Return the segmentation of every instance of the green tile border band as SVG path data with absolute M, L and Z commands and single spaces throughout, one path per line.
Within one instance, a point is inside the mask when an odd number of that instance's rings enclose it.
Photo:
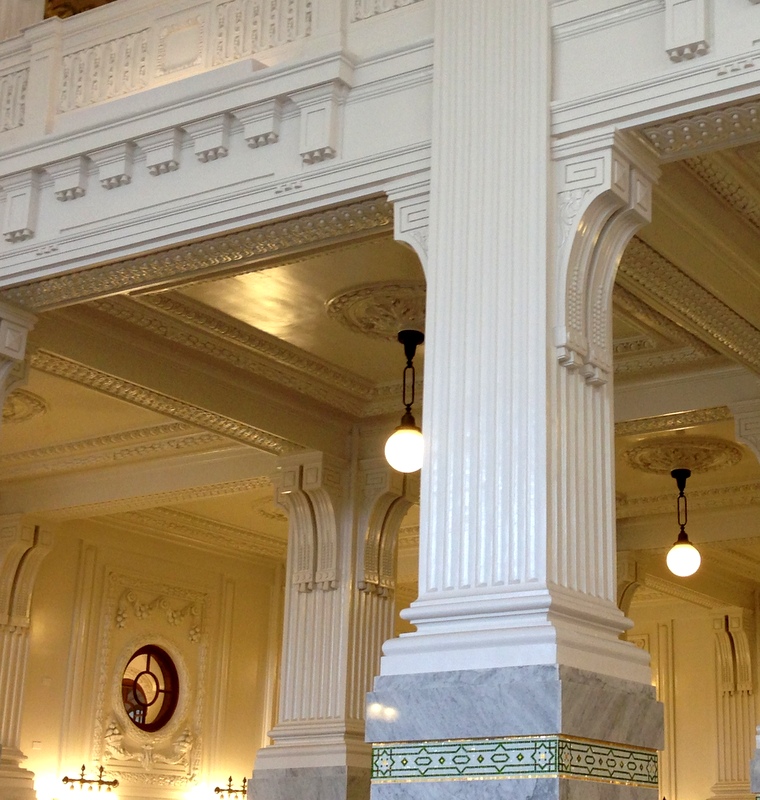
M 557 735 L 534 737 L 513 737 L 477 740 L 453 740 L 430 742 L 377 744 L 373 746 L 372 783 L 466 779 L 555 777 L 590 780 L 657 788 L 658 782 L 657 751 Z

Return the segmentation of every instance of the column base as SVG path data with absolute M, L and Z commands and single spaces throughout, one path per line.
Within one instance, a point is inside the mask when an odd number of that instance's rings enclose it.
M 368 695 L 367 739 L 373 742 L 372 800 L 447 798 L 555 798 L 565 800 L 595 797 L 655 800 L 658 785 L 657 750 L 663 748 L 663 713 L 652 686 L 562 666 L 551 665 L 377 677 L 374 691 Z
M 0 799 L 5 800 L 36 800 L 36 793 L 34 789 L 34 774 L 18 765 L 25 757 L 20 751 L 9 748 L 3 748 L 0 758 Z
M 250 800 L 324 800 L 365 800 L 369 797 L 371 770 L 367 768 L 344 766 L 275 769 L 255 771 L 248 785 L 248 796 Z

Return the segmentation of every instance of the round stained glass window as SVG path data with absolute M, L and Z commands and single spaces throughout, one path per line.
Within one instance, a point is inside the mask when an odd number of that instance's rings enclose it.
M 122 699 L 126 713 L 134 724 L 142 730 L 149 732 L 157 731 L 169 722 L 176 708 L 179 696 L 179 684 L 177 670 L 170 656 L 161 648 L 155 645 L 148 645 L 141 648 L 131 656 L 123 673 L 121 687 Z

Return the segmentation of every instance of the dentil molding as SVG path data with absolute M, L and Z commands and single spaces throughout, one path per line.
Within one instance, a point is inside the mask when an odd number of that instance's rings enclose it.
M 262 261 L 291 254 L 303 249 L 334 244 L 371 232 L 393 230 L 393 210 L 386 198 L 375 198 L 285 221 L 267 224 L 196 243 L 188 244 L 151 254 L 3 290 L 0 298 L 25 309 L 46 310 L 100 297 L 142 289 L 165 287 L 220 274 L 255 270 Z
M 686 117 L 644 128 L 641 133 L 655 149 L 664 161 L 674 160 L 678 158 L 742 144 L 757 140 L 760 135 L 760 99 L 730 106 L 703 114 Z
M 717 438 L 673 435 L 650 440 L 624 451 L 622 456 L 631 468 L 644 472 L 659 474 L 669 474 L 673 469 L 680 468 L 690 469 L 693 473 L 701 473 L 719 470 L 737 464 L 742 458 L 743 454 L 739 445 Z

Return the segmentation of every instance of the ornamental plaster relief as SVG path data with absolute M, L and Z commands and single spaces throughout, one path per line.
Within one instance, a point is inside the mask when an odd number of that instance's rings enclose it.
M 6 399 L 2 411 L 2 420 L 4 424 L 15 424 L 25 422 L 46 412 L 48 407 L 44 399 L 40 396 L 22 389 L 14 389 Z
M 760 370 L 760 331 L 650 247 L 635 237 L 627 247 L 620 262 L 617 279 L 621 286 L 646 302 L 653 302 L 659 307 L 666 309 L 670 317 L 698 334 L 718 351 L 728 356 L 756 372 Z
M 29 75 L 29 68 L 24 68 L 0 76 L 0 132 L 7 131 L 22 127 L 24 125 L 26 108 L 26 94 Z
M 615 425 L 615 436 L 638 436 L 647 434 L 678 430 L 730 419 L 733 415 L 728 407 L 721 406 L 713 408 L 703 409 L 686 412 L 618 422 Z
M 31 364 L 35 369 L 73 381 L 134 404 L 213 432 L 271 453 L 282 454 L 298 451 L 301 446 L 251 426 L 170 397 L 44 351 L 38 351 L 31 358 Z
M 630 467 L 644 472 L 658 474 L 670 474 L 671 470 L 678 468 L 685 468 L 697 473 L 711 472 L 735 465 L 742 459 L 743 453 L 740 447 L 728 441 L 710 437 L 680 436 L 658 437 L 623 451 L 623 457 Z
M 709 489 L 690 489 L 688 496 L 690 509 L 713 509 L 760 505 L 760 483 L 751 482 L 729 486 L 720 486 Z M 658 514 L 672 513 L 674 502 L 674 494 L 637 497 L 619 497 L 617 501 L 617 510 L 616 515 L 618 519 L 625 519 Z
M 97 662 L 95 666 L 97 691 L 91 743 L 91 761 L 102 764 L 123 784 L 180 787 L 194 784 L 201 763 L 203 744 L 200 733 L 203 729 L 203 713 L 208 667 L 208 637 L 204 631 L 211 597 L 205 592 L 112 570 L 107 574 L 107 591 L 101 619 Z M 177 669 L 181 689 L 176 711 L 166 725 L 156 732 L 145 732 L 130 723 L 122 698 L 122 672 L 129 658 L 140 647 L 150 643 L 160 645 L 171 657 Z
M 222 497 L 255 490 L 271 485 L 269 479 L 264 477 L 258 477 L 161 492 L 80 505 L 72 505 L 46 512 L 44 518 L 55 521 L 103 516 L 110 514 L 120 514 L 135 510 L 153 509 L 159 506 L 175 504 L 200 499 Z
M 352 0 L 351 9 L 351 21 L 355 22 L 369 18 L 420 2 L 420 0 Z
M 156 288 L 198 279 L 229 271 L 237 265 L 252 269 L 258 259 L 290 255 L 303 248 L 331 244 L 372 231 L 391 230 L 393 222 L 392 207 L 385 198 L 376 198 L 280 222 L 267 224 L 200 242 L 165 250 L 158 253 L 131 259 L 0 291 L 0 298 L 28 309 L 45 310 L 60 307 L 81 301 L 147 287 Z

